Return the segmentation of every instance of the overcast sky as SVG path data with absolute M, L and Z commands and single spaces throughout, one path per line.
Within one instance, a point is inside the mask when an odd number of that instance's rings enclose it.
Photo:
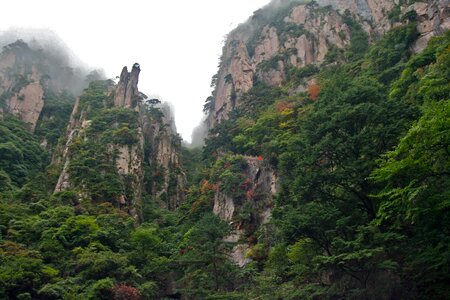
M 103 68 L 108 76 L 112 78 L 120 74 L 121 69 L 125 64 L 130 68 L 135 61 L 141 64 L 141 72 L 139 90 L 149 95 L 159 94 L 163 100 L 173 103 L 174 107 L 178 132 L 182 135 L 184 139 L 189 140 L 192 129 L 200 122 L 204 100 L 210 95 L 210 78 L 216 73 L 223 40 L 226 34 L 238 24 L 244 21 L 256 10 L 269 2 L 269 0 L 174 0 L 170 1 L 138 0 L 82 0 L 74 1 L 42 0 L 12 0 L 2 2 L 2 15 L 0 19 L 0 30 L 6 30 L 12 27 L 50 28 L 63 39 L 79 58 L 90 66 Z

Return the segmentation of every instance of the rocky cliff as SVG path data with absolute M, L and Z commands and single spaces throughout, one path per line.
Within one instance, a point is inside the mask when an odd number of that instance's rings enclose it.
M 150 197 L 164 207 L 175 209 L 184 200 L 185 174 L 181 171 L 179 153 L 180 141 L 168 106 L 155 103 L 147 103 L 145 95 L 139 92 L 138 85 L 140 70 L 139 64 L 134 64 L 130 72 L 124 66 L 118 84 L 110 80 L 104 81 L 99 73 L 92 72 L 88 75 L 83 71 L 69 66 L 69 59 L 57 49 L 41 48 L 36 40 L 32 45 L 18 39 L 16 42 L 4 46 L 0 58 L 0 105 L 2 114 L 11 114 L 20 118 L 40 139 L 43 147 L 48 149 L 52 155 L 52 164 L 61 166 L 61 172 L 55 187 L 55 192 L 76 191 L 80 199 L 92 199 L 98 202 L 110 202 L 126 211 L 138 220 L 142 219 L 143 196 Z M 93 83 L 81 94 L 82 90 L 89 82 Z M 75 95 L 81 95 L 75 99 Z
M 420 51 L 425 48 L 429 39 L 436 35 L 440 35 L 450 28 L 449 1 L 373 1 L 369 0 L 355 1 L 336 1 L 320 0 L 316 1 L 274 1 L 266 7 L 255 12 L 252 17 L 229 34 L 224 46 L 218 73 L 213 79 L 215 86 L 212 97 L 208 98 L 209 113 L 207 122 L 210 129 L 228 119 L 231 111 L 239 108 L 245 113 L 252 116 L 245 104 L 254 87 L 268 86 L 276 89 L 287 96 L 306 95 L 310 96 L 311 87 L 317 86 L 316 74 L 327 65 L 342 64 L 362 57 L 370 45 L 394 27 L 411 24 L 416 28 L 416 38 L 410 49 L 412 53 Z M 233 231 L 225 240 L 236 243 L 231 253 L 232 260 L 242 267 L 250 261 L 252 249 L 255 243 L 255 231 L 265 224 L 271 215 L 272 197 L 276 191 L 277 177 L 273 168 L 256 157 L 242 156 L 246 166 L 240 171 L 246 183 L 235 183 L 245 191 L 246 197 L 223 188 L 225 181 L 219 181 L 215 191 L 213 212 L 231 224 Z M 212 131 L 218 136 L 227 134 L 220 131 Z M 258 93 L 257 97 L 267 97 Z M 227 177 L 222 173 L 221 178 Z
M 134 64 L 132 68 L 131 72 L 128 72 L 127 67 L 124 67 L 122 71 L 120 76 L 120 80 L 116 87 L 115 91 L 114 100 L 114 105 L 117 107 L 131 107 L 129 108 L 137 107 L 137 100 L 139 96 L 138 87 L 137 87 L 139 79 L 140 67 L 138 64 Z
M 241 267 L 245 266 L 250 260 L 246 255 L 247 251 L 253 246 L 256 240 L 255 234 L 258 229 L 269 221 L 272 209 L 272 198 L 277 191 L 277 177 L 276 173 L 266 160 L 262 157 L 222 154 L 213 167 L 211 181 L 204 181 L 202 185 L 203 190 L 210 189 L 214 191 L 213 202 L 213 213 L 229 223 L 232 230 L 225 240 L 234 244 L 230 254 L 231 260 Z
M 26 43 L 21 40 L 19 40 L 11 44 L 4 46 L 0 58 L 0 104 L 6 112 L 16 115 L 26 123 L 32 132 L 36 127 L 37 123 L 45 104 L 45 98 L 50 93 L 56 94 L 66 91 L 74 93 L 78 93 L 84 84 L 84 73 L 71 67 L 61 58 L 46 52 L 46 50 L 39 48 L 32 48 Z
M 370 43 L 393 27 L 410 22 L 417 22 L 418 37 L 412 48 L 416 52 L 422 51 L 431 37 L 441 34 L 450 27 L 449 10 L 449 0 L 444 0 L 423 2 L 419 1 L 402 1 L 386 0 L 382 1 L 362 0 L 340 1 L 319 0 L 317 1 L 274 1 L 266 7 L 255 12 L 252 17 L 229 34 L 224 46 L 219 70 L 215 80 L 215 89 L 208 105 L 210 109 L 208 121 L 210 128 L 225 119 L 230 111 L 239 106 L 242 96 L 258 82 L 274 86 L 280 86 L 284 84 L 291 68 L 302 68 L 312 64 L 317 66 L 333 63 L 340 59 L 345 60 L 345 56 L 338 54 L 364 47 L 364 38 Z M 311 84 L 312 76 L 299 85 L 291 87 L 290 93 L 303 91 Z
M 156 118 L 150 119 L 145 124 L 144 130 L 146 143 L 147 163 L 150 165 L 151 175 L 148 179 L 148 192 L 165 208 L 172 210 L 178 207 L 185 198 L 186 175 L 182 171 L 180 158 L 181 140 L 177 133 L 174 120 L 170 108 L 167 104 L 162 104 L 151 108 L 151 111 L 159 110 L 160 114 L 156 115 Z
M 111 81 L 94 81 L 76 102 L 67 129 L 66 140 L 54 162 L 63 165 L 55 191 L 75 190 L 80 198 L 89 198 L 95 201 L 109 202 L 127 212 L 139 222 L 143 220 L 142 211 L 144 194 L 152 196 L 152 200 L 170 209 L 176 208 L 184 198 L 185 177 L 180 168 L 178 146 L 179 142 L 169 111 L 162 109 L 159 105 L 146 103 L 144 95 L 140 93 L 137 86 L 141 67 L 136 62 L 129 73 L 125 66 L 116 85 Z M 95 166 L 86 159 L 85 155 L 91 155 L 96 162 Z M 102 180 L 107 185 L 104 190 L 98 190 Z M 91 147 L 97 143 L 96 149 Z

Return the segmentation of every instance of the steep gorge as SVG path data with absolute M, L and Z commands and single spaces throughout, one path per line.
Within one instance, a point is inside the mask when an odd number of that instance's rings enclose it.
M 81 79 L 65 67 L 60 68 L 20 41 L 6 47 L 0 58 L 0 195 L 0 296 L 8 299 L 189 299 L 448 299 L 449 227 L 448 223 L 449 159 L 448 154 L 450 19 L 448 1 L 397 1 L 345 0 L 291 1 L 275 0 L 227 35 L 217 75 L 213 77 L 214 91 L 205 104 L 209 133 L 203 149 L 183 149 L 169 106 L 138 91 L 140 64 L 123 68 L 117 83 L 94 76 Z M 82 92 L 68 84 L 69 80 L 86 87 Z M 49 75 L 68 71 L 67 79 Z

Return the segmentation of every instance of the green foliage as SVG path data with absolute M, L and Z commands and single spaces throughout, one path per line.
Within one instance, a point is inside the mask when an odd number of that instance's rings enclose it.
M 343 18 L 345 23 L 349 27 L 351 38 L 350 45 L 347 50 L 346 57 L 350 60 L 354 60 L 362 57 L 369 47 L 369 38 L 367 33 L 365 32 L 360 23 L 353 19 L 347 11 Z
M 200 182 L 203 177 L 202 170 L 202 149 L 200 148 L 189 149 L 184 147 L 181 148 L 182 160 L 182 164 L 184 168 L 184 173 L 186 174 L 187 184 L 188 186 L 192 186 L 196 183 Z
M 284 58 L 278 55 L 276 55 L 274 56 L 268 60 L 266 60 L 258 64 L 258 68 L 263 71 L 267 71 L 274 70 L 278 69 L 279 65 L 279 61 L 282 61 L 283 59 Z
M 351 63 L 340 67 L 322 67 L 319 73 L 319 97 L 313 104 L 300 95 L 288 97 L 269 87 L 257 86 L 241 99 L 240 110 L 231 113 L 228 120 L 215 127 L 204 151 L 208 156 L 214 148 L 241 154 L 264 155 L 278 171 L 282 182 L 273 213 L 273 221 L 283 236 L 283 244 L 273 247 L 266 259 L 261 243 L 251 249 L 247 256 L 256 259 L 262 272 L 253 275 L 250 280 L 254 285 L 249 288 L 254 298 L 266 294 L 270 298 L 290 299 L 323 297 L 352 298 L 376 298 L 379 284 L 384 287 L 382 293 L 391 294 L 400 288 L 402 297 L 442 298 L 448 291 L 442 284 L 447 280 L 448 251 L 447 234 L 447 177 L 446 130 L 449 93 L 448 36 L 434 38 L 423 52 L 410 58 L 409 48 L 417 36 L 414 23 L 396 28 L 369 48 L 366 35 L 358 24 L 348 18 L 349 27 L 353 25 L 354 47 L 348 49 L 346 54 Z M 396 145 L 420 113 L 423 104 L 424 119 L 414 126 L 415 137 L 410 133 L 404 137 L 394 154 L 389 154 L 379 170 L 372 174 L 377 167 L 376 160 Z M 305 69 L 292 69 L 288 74 L 288 82 L 298 81 L 319 71 L 312 67 Z M 228 178 L 235 178 L 226 169 L 218 174 Z M 411 285 L 418 287 L 420 292 L 408 292 Z M 214 166 L 215 170 L 223 167 L 219 158 Z M 324 275 L 334 277 L 329 282 L 323 283 Z M 388 183 L 383 192 L 379 195 L 382 182 Z M 414 244 L 422 247 L 419 255 L 414 249 Z M 246 219 L 245 209 L 239 218 Z M 433 105 L 437 100 L 442 101 L 440 105 Z
M 21 294 L 23 299 L 26 299 L 24 294 L 28 293 L 31 296 L 36 296 L 36 289 L 41 285 L 52 280 L 58 275 L 58 271 L 44 264 L 42 260 L 37 252 L 27 250 L 20 245 L 10 242 L 5 242 L 0 245 L 0 297 L 8 299 L 14 299 L 14 297 Z
M 206 114 L 207 114 L 214 109 L 215 101 L 214 97 L 213 96 L 209 96 L 205 101 L 203 108 L 203 112 Z
M 69 163 L 68 170 L 72 181 L 75 187 L 82 187 L 87 190 L 94 201 L 116 203 L 118 198 L 122 193 L 124 188 L 114 163 L 115 153 L 108 152 L 107 145 L 97 142 L 90 142 L 86 140 L 77 140 L 71 147 L 70 151 L 74 154 Z
M 115 168 L 119 147 L 129 149 L 138 143 L 138 117 L 135 111 L 123 108 L 111 108 L 110 83 L 94 80 L 81 96 L 80 105 L 86 113 L 82 133 L 73 139 L 68 168 L 73 188 L 50 196 L 60 166 L 46 168 L 47 155 L 33 135 L 18 121 L 6 115 L 0 124 L 0 299 L 160 299 L 165 297 L 197 299 L 377 299 L 381 297 L 400 299 L 445 299 L 449 296 L 450 235 L 449 210 L 450 184 L 450 111 L 449 34 L 432 39 L 424 51 L 410 58 L 409 48 L 416 37 L 414 14 L 406 14 L 409 25 L 397 27 L 369 48 L 366 34 L 350 16 L 343 16 L 352 33 L 352 47 L 329 54 L 326 63 L 350 61 L 340 66 L 325 65 L 289 69 L 284 87 L 274 88 L 257 82 L 227 119 L 213 129 L 203 151 L 183 149 L 184 171 L 189 173 L 186 200 L 177 211 L 159 208 L 150 191 L 162 185 L 161 178 L 167 174 L 172 191 L 181 169 L 164 169 L 150 162 L 145 167 L 145 223 L 139 224 L 120 208 L 119 196 L 133 197 L 132 176 L 120 176 Z M 270 222 L 258 230 L 248 229 L 257 214 L 258 198 L 246 199 L 248 168 L 245 155 L 260 156 L 261 168 L 272 167 L 279 179 Z M 68 118 L 70 95 L 48 95 L 47 112 L 39 122 L 36 134 L 54 146 Z M 290 35 L 308 34 L 299 26 L 286 25 L 282 19 L 295 3 L 286 2 L 273 15 L 264 9 L 256 13 L 252 22 L 260 26 L 270 23 Z M 240 237 L 250 246 L 245 256 L 253 260 L 242 269 L 230 262 L 230 250 L 236 245 L 227 239 L 234 230 L 243 230 L 249 235 Z M 237 208 L 230 225 L 211 213 L 218 191 L 232 198 Z M 310 100 L 306 94 L 287 95 L 291 87 L 314 75 L 318 77 L 318 97 Z M 146 113 L 151 119 L 160 122 L 163 116 L 161 109 L 151 106 Z M 280 56 L 260 67 L 274 67 Z M 152 145 L 146 145 L 145 161 L 149 159 Z M 316 9 L 313 13 L 327 13 L 328 8 Z M 255 47 L 256 39 L 247 41 L 249 48 Z M 175 136 L 171 141 L 179 148 L 179 141 Z M 214 99 L 208 99 L 207 108 L 214 104 Z
M 410 59 L 406 64 L 399 79 L 395 81 L 389 95 L 393 99 L 397 101 L 403 101 L 417 105 L 422 104 L 425 100 L 448 99 L 450 94 L 450 84 L 448 83 L 450 78 L 448 61 L 450 56 L 450 52 L 448 49 L 450 45 L 450 34 L 448 31 L 444 37 L 436 37 L 430 40 L 429 46 L 420 53 Z
M 212 183 L 218 183 L 220 190 L 228 196 L 232 197 L 236 199 L 240 199 L 245 196 L 245 191 L 242 187 L 245 181 L 245 177 L 243 173 L 247 167 L 247 164 L 245 160 L 242 156 L 234 155 L 227 155 L 217 160 L 217 161 L 211 170 L 210 178 Z
M 227 254 L 231 245 L 222 239 L 228 234 L 230 229 L 228 225 L 217 217 L 211 214 L 206 214 L 203 218 L 198 221 L 183 237 L 179 254 L 178 262 L 184 269 L 184 275 L 180 280 L 183 286 L 183 292 L 190 297 L 195 298 L 203 298 L 217 291 L 230 289 L 230 283 L 236 271 L 236 267 L 229 262 Z
M 203 158 L 211 158 L 217 155 L 218 152 L 223 151 L 232 151 L 234 150 L 232 141 L 233 137 L 239 133 L 240 129 L 236 121 L 239 117 L 243 115 L 242 110 L 236 109 L 229 114 L 229 118 L 216 126 L 210 131 L 210 135 L 205 139 L 205 146 L 203 150 Z
M 401 6 L 400 5 L 396 5 L 388 14 L 388 17 L 391 22 L 396 22 L 400 21 L 401 10 Z
M 47 154 L 39 144 L 38 139 L 26 129 L 23 123 L 11 116 L 5 116 L 4 120 L 0 121 L 0 164 L 1 178 L 6 184 L 3 189 L 7 189 L 8 185 L 21 186 L 25 183 L 27 179 L 35 175 L 39 172 L 43 171 L 47 161 Z
M 42 140 L 46 140 L 50 148 L 55 148 L 58 142 L 60 137 L 64 136 L 69 119 L 75 99 L 72 95 L 66 92 L 56 94 L 50 91 L 46 91 L 44 99 L 44 105 L 34 133 Z
M 316 65 L 312 64 L 309 64 L 304 67 L 300 68 L 290 67 L 287 72 L 287 81 L 289 82 L 293 82 L 297 85 L 303 83 L 305 78 L 312 76 L 318 73 L 319 69 Z
M 395 28 L 387 33 L 378 43 L 371 47 L 366 56 L 368 60 L 368 64 L 366 68 L 369 72 L 377 77 L 382 83 L 387 84 L 398 77 L 404 64 L 408 59 L 410 55 L 409 49 L 418 36 L 416 23 L 412 22 L 412 23 Z
M 279 88 L 271 87 L 263 83 L 257 82 L 247 94 L 245 94 L 241 100 L 241 105 L 240 109 L 248 116 L 256 116 L 276 100 L 287 94 Z
M 429 102 L 424 105 L 422 117 L 415 123 L 393 151 L 388 152 L 380 163 L 380 167 L 373 172 L 374 179 L 386 184 L 384 190 L 378 195 L 383 201 L 379 211 L 377 222 L 386 230 L 392 231 L 407 237 L 402 243 L 401 253 L 407 260 L 408 268 L 403 269 L 403 276 L 414 279 L 423 294 L 431 298 L 442 298 L 450 292 L 446 283 L 448 279 L 450 260 L 450 242 L 449 203 L 450 189 L 449 180 L 450 154 L 450 136 L 450 97 L 440 102 Z M 414 252 L 407 251 L 414 248 Z
M 68 170 L 75 188 L 84 190 L 96 202 L 108 202 L 118 205 L 118 197 L 125 196 L 130 200 L 134 194 L 128 190 L 134 178 L 123 178 L 118 174 L 115 162 L 119 154 L 117 150 L 118 146 L 132 146 L 138 142 L 137 124 L 138 120 L 137 112 L 127 108 L 104 108 L 104 103 L 108 102 L 107 95 L 108 84 L 103 81 L 93 81 L 80 98 L 80 106 L 85 107 L 88 113 L 89 121 L 86 121 L 87 127 L 80 136 L 76 137 L 72 142 L 69 149 L 71 155 Z
M 112 294 L 112 289 L 114 285 L 114 281 L 110 278 L 106 278 L 99 280 L 92 285 L 88 292 L 88 299 L 105 299 L 103 300 L 111 299 L 113 295 Z
M 92 119 L 92 122 L 86 133 L 89 137 L 99 137 L 102 143 L 106 144 L 111 143 L 121 145 L 132 145 L 138 142 L 136 129 L 137 127 L 137 112 L 126 108 L 112 108 L 110 109 L 102 109 L 97 112 Z
M 107 81 L 102 81 L 93 81 L 89 83 L 89 87 L 83 91 L 83 93 L 80 97 L 80 108 L 90 108 L 90 111 L 95 111 L 104 108 L 105 101 L 107 103 L 109 102 L 104 100 L 111 100 L 107 98 L 108 91 L 108 87 L 110 87 L 111 83 Z

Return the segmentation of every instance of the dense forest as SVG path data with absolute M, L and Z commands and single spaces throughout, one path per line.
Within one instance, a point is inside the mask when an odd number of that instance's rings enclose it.
M 423 51 L 414 54 L 411 47 L 418 37 L 416 15 L 403 16 L 404 22 L 373 41 L 349 15 L 346 20 L 353 31 L 352 44 L 342 49 L 332 48 L 323 63 L 289 68 L 281 86 L 272 86 L 258 79 L 225 119 L 211 128 L 203 148 L 185 148 L 175 135 L 170 145 L 180 153 L 181 167 L 172 169 L 177 175 L 186 174 L 185 199 L 172 207 L 160 204 L 176 194 L 176 176 L 169 174 L 166 192 L 158 194 L 156 186 L 164 185 L 160 170 L 148 158 L 153 150 L 144 153 L 142 202 L 137 204 L 141 215 L 135 218 L 119 199 L 123 193 L 127 199 L 133 197 L 133 178 L 121 176 L 114 166 L 118 153 L 111 150 L 111 144 L 130 148 L 139 143 L 140 119 L 145 117 L 152 124 L 161 124 L 164 112 L 159 105 L 147 104 L 144 112 L 113 106 L 110 90 L 115 86 L 111 80 L 91 80 L 78 101 L 90 126 L 67 147 L 71 158 L 66 167 L 73 183 L 69 189 L 54 191 L 64 165 L 55 158 L 67 141 L 65 134 L 76 98 L 69 93 L 46 93 L 45 104 L 34 134 L 15 116 L 2 111 L 0 122 L 0 299 L 430 299 L 450 299 L 450 32 L 431 39 Z M 270 204 L 271 218 L 263 223 L 258 215 L 267 197 L 247 179 L 252 172 L 252 164 L 257 164 L 260 170 L 270 170 L 278 178 L 276 191 Z M 219 194 L 230 196 L 239 208 L 232 220 L 220 217 L 215 206 Z M 242 266 L 233 262 L 229 254 L 242 239 L 248 246 Z M 312 77 L 317 79 L 304 91 L 290 92 L 291 88 Z M 227 238 L 240 229 L 239 240 Z M 266 61 L 261 68 L 268 68 L 277 61 Z M 205 104 L 205 111 L 210 112 L 212 99 Z M 0 98 L 0 105 L 5 106 L 5 99 Z

